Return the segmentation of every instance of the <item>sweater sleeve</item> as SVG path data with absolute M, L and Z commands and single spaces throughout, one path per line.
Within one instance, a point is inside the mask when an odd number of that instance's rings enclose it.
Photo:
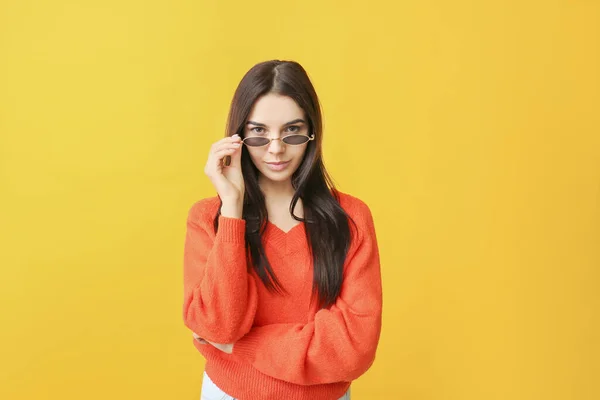
M 184 293 L 183 316 L 185 326 L 203 338 L 218 343 L 233 343 L 247 333 L 252 326 L 258 303 L 256 283 L 253 277 L 248 273 L 245 249 L 245 220 L 219 216 L 219 226 L 215 236 L 213 225 L 213 216 L 208 212 L 204 203 L 200 201 L 191 208 L 188 215 L 184 251 Z
M 314 320 L 306 324 L 281 323 L 255 327 L 246 335 L 233 345 L 233 354 L 250 363 L 261 372 L 274 378 L 301 385 L 323 384 L 344 381 L 352 381 L 367 371 L 374 361 L 381 330 L 382 312 L 382 293 L 378 247 L 372 217 L 364 202 L 364 210 L 356 223 L 359 230 L 358 243 L 352 255 L 349 251 L 341 293 L 335 304 L 328 309 L 321 309 L 315 315 Z

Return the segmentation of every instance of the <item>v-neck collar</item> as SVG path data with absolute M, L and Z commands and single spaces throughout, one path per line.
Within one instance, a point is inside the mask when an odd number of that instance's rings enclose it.
M 300 222 L 293 226 L 290 230 L 286 232 L 271 222 L 267 220 L 267 229 L 265 233 L 265 238 L 269 245 L 286 253 L 297 250 L 299 246 L 304 246 L 306 241 L 305 232 L 305 222 Z
M 300 221 L 287 231 L 285 231 L 278 226 L 271 222 L 272 221 L 267 221 L 268 226 L 269 225 L 278 231 L 285 235 L 288 235 L 292 233 L 295 229 L 304 224 L 304 223 Z

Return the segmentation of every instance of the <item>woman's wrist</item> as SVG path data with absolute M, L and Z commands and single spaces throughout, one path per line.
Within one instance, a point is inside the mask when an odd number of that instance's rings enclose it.
M 243 202 L 238 200 L 224 200 L 221 207 L 221 215 L 225 217 L 232 218 L 242 219 L 243 211 Z

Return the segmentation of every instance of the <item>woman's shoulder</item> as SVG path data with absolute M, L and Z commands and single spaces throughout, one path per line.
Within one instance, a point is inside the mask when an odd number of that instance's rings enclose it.
M 366 202 L 359 198 L 350 194 L 337 191 L 336 190 L 339 203 L 353 223 L 352 225 L 356 230 L 358 240 L 354 243 L 360 243 L 363 238 L 367 237 L 375 239 L 375 225 L 371 211 Z
M 363 218 L 371 219 L 371 212 L 369 206 L 361 199 L 355 196 L 336 190 L 337 197 L 341 206 L 351 218 L 356 219 L 354 218 L 365 219 Z

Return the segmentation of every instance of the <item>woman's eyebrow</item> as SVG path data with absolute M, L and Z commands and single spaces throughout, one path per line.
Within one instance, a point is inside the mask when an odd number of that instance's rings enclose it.
M 284 124 L 284 126 L 285 126 L 298 123 L 307 123 L 302 118 L 298 118 L 298 119 L 293 120 Z M 261 127 L 266 127 L 266 125 L 262 123 L 252 121 L 249 121 L 248 120 L 247 125 L 253 125 Z
M 298 123 L 305 123 L 305 122 L 302 118 L 298 118 L 298 119 L 293 120 L 289 122 L 283 125 L 285 126 Z

